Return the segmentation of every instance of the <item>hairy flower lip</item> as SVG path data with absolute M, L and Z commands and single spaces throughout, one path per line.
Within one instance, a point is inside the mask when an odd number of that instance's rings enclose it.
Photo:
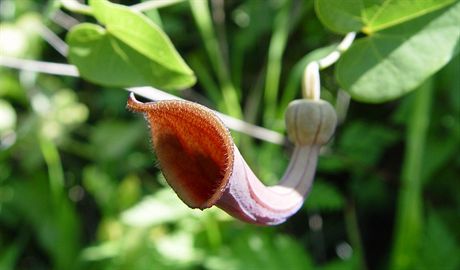
M 156 153 L 163 173 L 167 181 L 182 201 L 192 208 L 204 209 L 215 205 L 234 217 L 245 222 L 261 225 L 273 225 L 280 224 L 300 209 L 311 188 L 316 168 L 317 159 L 321 145 L 316 143 L 310 144 L 296 144 L 290 163 L 280 183 L 274 186 L 267 187 L 260 181 L 249 167 L 234 143 L 228 130 L 213 111 L 203 106 L 192 102 L 173 100 L 143 103 L 136 100 L 132 92 L 126 105 L 131 111 L 143 113 L 150 126 L 153 146 Z
M 206 209 L 214 205 L 220 198 L 226 187 L 230 177 L 233 160 L 233 143 L 230 134 L 219 118 L 208 114 L 210 110 L 205 107 L 195 103 L 181 100 L 171 100 L 143 103 L 136 100 L 135 96 L 131 92 L 127 105 L 130 110 L 143 113 L 150 126 L 152 139 L 154 144 L 154 149 L 159 157 L 160 165 L 167 181 L 172 186 L 176 193 L 182 201 L 192 208 Z M 208 137 L 217 137 L 217 141 L 222 142 L 223 150 L 224 154 L 220 157 L 225 159 L 218 170 L 224 173 L 221 178 L 215 181 L 221 182 L 213 188 L 211 195 L 201 200 L 194 200 L 195 196 L 188 194 L 189 193 L 199 192 L 203 187 L 199 186 L 189 186 L 189 191 L 176 184 L 182 184 L 183 179 L 178 179 L 173 176 L 166 176 L 171 173 L 164 172 L 169 169 L 179 170 L 180 166 L 170 168 L 161 157 L 167 154 L 159 151 L 159 144 L 161 140 L 155 140 L 165 131 L 154 128 L 158 126 L 161 120 L 169 116 L 181 120 L 190 127 L 197 129 Z M 179 126 L 172 131 L 181 135 L 176 137 L 184 137 L 186 131 L 183 127 Z M 202 126 L 203 122 L 207 122 L 211 123 L 211 130 L 205 130 L 206 128 Z M 185 154 L 192 155 L 191 151 L 185 151 Z M 173 126 L 176 126 L 177 123 L 169 123 Z M 198 117 L 201 122 L 193 117 Z M 185 139 L 181 139 L 182 143 Z

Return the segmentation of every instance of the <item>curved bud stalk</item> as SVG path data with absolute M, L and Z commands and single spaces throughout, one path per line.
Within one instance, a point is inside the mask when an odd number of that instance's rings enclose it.
M 287 120 L 288 132 L 296 146 L 289 165 L 283 178 L 278 185 L 267 187 L 260 181 L 249 167 L 232 140 L 230 133 L 213 111 L 205 107 L 192 102 L 176 100 L 172 100 L 144 103 L 137 101 L 131 92 L 127 105 L 130 110 L 143 113 L 150 126 L 153 146 L 158 158 L 161 169 L 167 181 L 182 201 L 192 208 L 204 209 L 215 205 L 236 218 L 246 222 L 262 225 L 275 225 L 283 222 L 300 208 L 311 187 L 321 144 L 328 140 L 333 132 L 333 128 L 323 128 L 326 126 L 335 127 L 335 118 L 332 124 L 323 123 L 325 119 L 332 121 L 328 117 L 336 114 L 331 112 L 323 113 L 329 109 L 333 111 L 332 107 L 322 104 L 316 109 L 304 109 L 303 106 L 315 107 L 317 101 L 312 101 L 307 104 L 303 102 L 294 102 L 290 105 L 288 117 L 295 117 L 295 121 Z M 308 141 L 298 139 L 306 132 L 313 132 Z

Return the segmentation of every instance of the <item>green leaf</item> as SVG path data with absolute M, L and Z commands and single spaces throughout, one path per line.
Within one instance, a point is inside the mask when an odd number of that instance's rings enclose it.
M 93 82 L 106 85 L 123 87 L 149 85 L 160 88 L 169 89 L 181 89 L 193 85 L 196 80 L 192 70 L 187 65 L 176 50 L 166 34 L 157 26 L 145 16 L 120 5 L 112 4 L 106 0 L 89 1 L 95 16 L 105 27 L 86 23 L 76 26 L 69 32 L 67 39 L 69 46 L 69 61 L 77 66 L 83 78 Z
M 110 35 L 101 27 L 94 24 L 84 23 L 72 28 L 67 37 L 67 42 L 69 45 L 69 61 L 78 67 L 80 75 L 87 80 L 95 83 L 110 86 L 116 86 L 125 87 L 139 85 L 146 85 L 150 84 L 148 78 L 145 78 L 135 63 L 132 55 L 137 53 L 134 50 L 124 51 L 120 48 L 122 44 Z M 142 56 L 137 55 L 140 61 L 148 62 L 147 58 L 142 60 Z
M 449 7 L 382 31 L 377 34 L 358 40 L 342 57 L 338 63 L 336 73 L 340 85 L 351 94 L 354 99 L 372 103 L 382 102 L 397 98 L 413 90 L 429 77 L 445 65 L 460 51 L 460 32 L 458 26 L 460 22 L 460 2 Z
M 172 71 L 192 75 L 193 73 L 180 56 L 166 34 L 156 25 L 146 17 L 141 14 L 133 11 L 125 6 L 113 4 L 104 0 L 93 0 L 89 2 L 92 7 L 95 17 L 104 25 L 109 33 L 149 58 L 163 65 Z
M 362 1 L 346 1 L 324 0 L 315 0 L 315 7 L 316 13 L 321 22 L 332 31 L 340 33 L 344 33 L 358 31 L 363 27 L 362 17 L 361 19 L 360 15 L 362 7 Z
M 335 32 L 344 33 L 355 31 L 363 31 L 364 33 L 371 34 L 429 13 L 444 7 L 456 1 L 454 0 L 425 0 L 421 1 L 417 0 L 350 0 L 346 1 L 326 0 L 317 0 L 315 4 L 317 14 L 323 24 Z

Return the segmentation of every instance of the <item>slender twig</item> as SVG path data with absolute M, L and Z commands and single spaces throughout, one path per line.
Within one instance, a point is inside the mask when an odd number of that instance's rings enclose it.
M 422 181 L 423 163 L 426 153 L 425 148 L 427 141 L 431 112 L 431 108 L 433 100 L 432 95 L 434 89 L 433 80 L 427 80 L 414 94 L 414 99 L 412 105 L 410 117 L 407 122 L 406 141 L 406 147 L 401 172 L 401 187 L 399 190 L 395 223 L 392 255 L 390 266 L 391 269 L 413 269 L 418 259 L 418 255 L 417 251 L 421 244 L 421 237 L 423 234 L 423 212 Z
M 45 40 L 57 51 L 63 56 L 67 55 L 68 49 L 68 45 L 51 30 L 45 25 L 41 25 L 40 30 L 40 36 Z
M 80 23 L 78 20 L 64 12 L 59 9 L 55 11 L 51 17 L 51 20 L 58 25 L 67 30 L 69 30 L 74 26 Z
M 151 0 L 153 1 L 148 1 L 137 4 L 130 6 L 130 7 L 132 10 L 141 11 L 141 12 L 160 8 L 165 7 L 176 4 L 182 2 L 186 1 L 184 0 L 154 0 L 156 1 Z
M 130 6 L 129 8 L 133 10 L 141 12 L 160 8 L 165 7 L 186 1 L 187 0 L 156 0 L 154 1 L 150 1 L 144 2 Z M 92 10 L 90 6 L 81 3 L 76 0 L 61 0 L 61 3 L 64 8 L 72 12 L 78 13 L 86 15 L 92 15 Z
M 60 205 L 63 197 L 64 181 L 64 174 L 60 157 L 59 152 L 54 142 L 49 139 L 44 137 L 39 137 L 39 145 L 43 156 L 48 168 L 49 182 L 54 204 L 61 206 Z
M 217 39 L 212 20 L 211 12 L 208 5 L 208 1 L 203 0 L 201 1 L 191 1 L 189 2 L 193 17 L 200 32 L 205 48 L 218 79 L 222 93 L 223 99 L 219 106 L 228 113 L 233 116 L 242 117 L 241 107 L 239 103 L 238 91 L 234 86 L 230 78 L 229 71 Z
M 279 10 L 275 18 L 274 28 L 268 51 L 267 68 L 265 79 L 264 100 L 265 105 L 264 116 L 264 121 L 266 125 L 268 124 L 272 125 L 275 118 L 275 116 L 279 91 L 279 85 L 282 68 L 282 59 L 286 46 L 289 34 L 291 6 L 291 1 L 286 0 L 283 5 Z
M 79 75 L 78 71 L 76 67 L 72 65 L 56 63 L 45 62 L 32 60 L 28 60 L 9 57 L 4 56 L 0 56 L 0 66 L 29 71 L 40 73 L 45 73 L 49 74 L 65 76 L 78 77 Z
M 21 59 L 9 57 L 0 56 L 0 66 L 29 71 L 63 76 L 80 77 L 76 67 L 72 65 Z M 249 135 L 258 139 L 277 144 L 284 144 L 285 140 L 283 135 L 277 132 L 245 122 L 239 119 L 217 112 L 216 112 L 223 122 L 231 129 Z M 175 99 L 179 99 L 181 98 L 151 87 L 134 87 L 132 88 L 127 88 L 126 90 L 148 99 L 153 100 Z
M 359 265 L 359 269 L 364 270 L 368 269 L 367 264 L 365 260 L 365 256 L 364 249 L 362 243 L 362 238 L 360 232 L 356 210 L 355 202 L 350 201 L 347 205 L 344 211 L 344 215 L 346 228 L 349 239 L 352 246 L 354 250 L 353 252 L 355 257 L 357 261 L 357 265 Z
M 216 35 L 219 46 L 220 47 L 223 60 L 227 67 L 229 64 L 229 60 L 228 43 L 226 35 L 226 23 L 225 4 L 223 0 L 211 0 L 212 14 L 212 18 L 214 23 L 216 27 Z
M 63 7 L 68 10 L 72 12 L 87 15 L 92 15 L 92 9 L 90 6 L 82 4 L 76 0 L 61 0 L 60 2 L 62 6 Z

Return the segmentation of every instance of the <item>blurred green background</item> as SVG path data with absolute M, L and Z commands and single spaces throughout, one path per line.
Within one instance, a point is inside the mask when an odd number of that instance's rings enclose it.
M 124 109 L 128 93 L 122 89 L 109 89 L 75 78 L 34 73 L 0 67 L 0 269 L 140 269 L 391 269 L 393 265 L 402 265 L 401 269 L 460 269 L 460 89 L 460 60 L 459 56 L 412 93 L 398 100 L 377 105 L 351 101 L 348 108 L 342 99 L 331 68 L 322 72 L 323 98 L 340 107 L 339 114 L 343 119 L 332 142 L 323 149 L 313 189 L 303 208 L 284 224 L 274 227 L 259 227 L 242 223 L 215 208 L 204 211 L 188 209 L 169 188 L 159 170 L 149 142 L 148 131 L 143 118 Z M 337 43 L 342 38 L 326 30 L 316 17 L 312 1 L 277 0 L 219 1 L 210 1 L 209 10 L 197 9 L 192 13 L 189 4 L 183 3 L 148 12 L 148 16 L 162 27 L 197 76 L 198 82 L 194 87 L 175 94 L 245 120 L 280 132 L 284 131 L 283 114 L 288 102 L 300 96 L 300 75 L 311 51 Z M 1 0 L 0 5 L 0 55 L 60 63 L 68 61 L 44 40 L 53 33 L 64 40 L 69 25 L 92 19 L 58 9 L 57 1 Z M 233 133 L 239 147 L 256 174 L 268 184 L 276 183 L 286 167 L 292 147 L 270 144 L 242 134 Z M 130 6 L 136 1 L 117 1 Z

